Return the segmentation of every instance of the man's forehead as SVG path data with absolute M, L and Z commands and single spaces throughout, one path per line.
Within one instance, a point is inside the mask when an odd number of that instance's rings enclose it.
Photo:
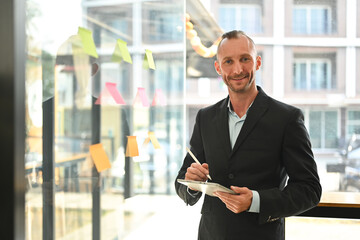
M 239 54 L 242 55 L 252 55 L 256 56 L 256 50 L 254 46 L 251 41 L 244 36 L 240 36 L 237 38 L 233 38 L 229 39 L 227 38 L 223 40 L 219 46 L 218 53 L 218 55 L 226 55 L 221 57 L 227 57 L 227 55 Z

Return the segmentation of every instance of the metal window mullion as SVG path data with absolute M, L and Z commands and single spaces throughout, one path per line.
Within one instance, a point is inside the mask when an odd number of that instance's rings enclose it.
M 312 90 L 311 87 L 311 62 L 310 60 L 306 60 L 305 62 L 306 70 L 306 90 Z

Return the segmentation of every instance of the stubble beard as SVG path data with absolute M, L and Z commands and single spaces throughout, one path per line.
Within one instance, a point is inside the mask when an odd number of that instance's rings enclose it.
M 252 85 L 254 81 L 255 83 L 255 78 L 253 74 L 249 74 L 245 75 L 240 75 L 232 76 L 224 78 L 223 77 L 225 83 L 232 92 L 239 93 L 246 92 L 246 90 L 250 88 L 251 84 Z M 247 81 L 244 86 L 240 86 L 240 88 L 235 86 L 231 83 L 231 80 L 234 78 L 243 78 L 241 77 L 245 77 L 248 79 L 248 83 Z

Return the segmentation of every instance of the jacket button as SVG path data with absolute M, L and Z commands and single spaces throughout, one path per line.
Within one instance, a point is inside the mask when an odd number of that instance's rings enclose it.
M 234 174 L 230 173 L 228 176 L 229 179 L 234 179 Z

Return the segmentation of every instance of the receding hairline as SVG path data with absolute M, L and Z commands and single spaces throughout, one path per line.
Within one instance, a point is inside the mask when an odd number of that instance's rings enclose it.
M 224 33 L 221 37 L 221 39 L 218 45 L 216 57 L 218 57 L 219 50 L 222 43 L 224 39 L 238 39 L 242 37 L 246 37 L 252 45 L 254 52 L 255 50 L 255 55 L 257 55 L 256 45 L 252 38 L 247 35 L 244 31 L 238 30 L 235 30 Z

